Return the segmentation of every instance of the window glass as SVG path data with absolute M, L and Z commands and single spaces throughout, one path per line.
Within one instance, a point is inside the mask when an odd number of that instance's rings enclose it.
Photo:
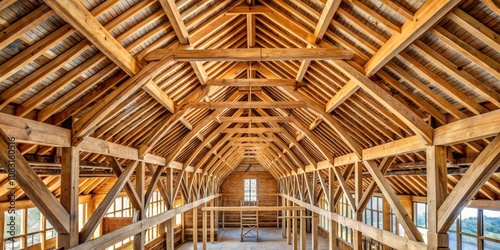
M 53 229 L 49 229 L 51 230 L 47 230 L 46 233 L 46 239 L 50 239 L 55 237 L 57 236 L 57 232 Z
M 461 249 L 464 250 L 477 250 L 477 238 L 469 236 L 463 235 L 461 237 Z
M 9 240 L 5 241 L 4 245 L 4 249 L 7 250 L 17 250 L 22 248 L 22 239 L 20 238 L 15 238 L 14 241 Z
M 38 234 L 32 234 L 27 236 L 27 246 L 30 246 L 40 243 L 41 241 L 42 236 L 41 233 L 36 233 Z
M 428 228 L 427 227 L 427 205 L 428 204 L 424 203 L 417 202 L 415 208 L 416 206 L 416 213 L 415 211 L 416 219 L 416 223 L 418 227 Z
M 42 216 L 40 212 L 37 208 L 29 208 L 27 211 L 28 216 L 26 217 L 28 218 L 27 225 L 27 233 L 29 233 L 38 232 L 42 230 Z
M 57 236 L 57 233 L 53 227 L 47 219 L 46 221 L 46 239 L 50 239 L 53 238 Z
M 257 201 L 257 180 L 255 179 L 244 179 L 244 201 Z
M 122 198 L 117 198 L 115 201 L 115 210 L 117 211 L 122 209 Z
M 457 248 L 457 234 L 456 230 L 457 226 L 457 221 L 456 219 L 450 228 L 450 229 L 448 232 L 449 242 L 449 246 L 450 250 L 456 250 Z
M 484 236 L 489 238 L 496 239 L 500 240 L 500 211 L 484 210 L 483 211 L 483 230 Z
M 130 207 L 129 202 L 130 204 L 129 199 L 128 197 L 127 197 L 123 197 L 123 208 L 128 208 Z
M 448 232 L 449 242 L 449 246 L 450 250 L 456 250 L 457 248 L 457 236 L 456 232 Z
M 7 212 L 9 211 L 5 211 L 4 216 L 4 238 L 8 238 L 12 236 L 16 236 L 22 234 L 23 230 L 23 218 L 24 210 L 16 210 L 12 213 Z
M 478 210 L 474 208 L 464 208 L 461 213 L 461 231 L 463 232 L 477 235 L 477 220 Z
M 485 240 L 484 243 L 484 249 L 487 250 L 496 250 L 500 249 L 500 243 L 496 242 L 490 241 Z
M 367 204 L 367 205 L 364 211 L 363 218 L 363 222 L 364 222 L 369 225 L 382 229 L 383 227 L 383 216 L 382 205 L 383 201 L 381 197 L 372 197 Z

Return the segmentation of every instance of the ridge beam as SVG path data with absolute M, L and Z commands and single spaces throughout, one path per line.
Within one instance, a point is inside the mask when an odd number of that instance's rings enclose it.
M 171 53 L 174 61 L 186 61 L 190 62 L 195 61 L 269 61 L 292 60 L 350 60 L 353 56 L 353 52 L 348 50 L 337 48 L 241 48 L 237 49 L 201 49 L 197 50 L 169 49 L 158 49 L 153 51 L 146 55 L 144 59 L 147 61 L 156 61 Z

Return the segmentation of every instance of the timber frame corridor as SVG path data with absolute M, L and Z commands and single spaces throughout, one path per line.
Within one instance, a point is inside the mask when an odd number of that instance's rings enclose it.
M 280 229 L 281 243 L 294 250 L 320 250 L 318 238 L 326 238 L 329 250 L 374 249 L 492 250 L 500 248 L 500 203 L 500 2 L 496 0 L 0 0 L 0 249 L 15 250 L 73 249 L 138 250 L 173 250 L 190 241 L 194 250 L 216 248 L 222 229 L 238 225 L 242 247 L 245 234 L 264 227 Z

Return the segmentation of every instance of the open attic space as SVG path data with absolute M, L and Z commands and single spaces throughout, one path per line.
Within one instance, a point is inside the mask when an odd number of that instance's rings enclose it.
M 0 245 L 0 249 L 137 249 L 312 249 L 424 249 L 491 250 L 500 248 L 500 1 L 496 0 L 73 0 L 0 0 Z

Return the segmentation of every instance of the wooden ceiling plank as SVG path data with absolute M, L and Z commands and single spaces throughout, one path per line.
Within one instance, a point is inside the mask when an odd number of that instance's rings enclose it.
M 484 54 L 467 43 L 444 28 L 437 25 L 431 32 L 439 38 L 439 39 L 452 48 L 486 71 L 491 75 L 500 80 L 500 63 L 497 62 L 490 57 Z
M 151 151 L 154 146 L 166 135 L 176 122 L 185 115 L 188 108 L 185 108 L 185 105 L 192 103 L 196 103 L 203 99 L 207 95 L 208 87 L 203 90 L 201 88 L 197 88 L 192 94 L 177 106 L 179 107 L 175 113 L 171 116 L 161 123 L 161 126 L 157 126 L 153 131 L 154 131 L 143 143 L 139 148 L 139 154 L 142 156 L 146 154 Z
M 419 117 L 414 112 L 403 105 L 398 100 L 375 84 L 369 79 L 344 61 L 336 60 L 334 62 L 342 72 L 348 76 L 358 84 L 373 97 L 391 111 L 418 135 L 427 143 L 432 143 L 432 128 Z
M 459 8 L 458 8 L 449 13 L 447 17 L 472 34 L 478 38 L 489 46 L 493 48 L 497 51 L 500 51 L 500 38 L 497 33 L 490 29 L 479 21 L 468 14 Z
M 376 12 L 376 11 L 370 8 L 363 3 L 357 0 L 355 0 L 348 2 L 353 6 L 354 6 L 358 8 L 363 12 L 364 12 L 376 20 L 376 25 L 380 27 L 380 26 L 384 27 L 384 29 L 393 34 L 400 34 L 402 33 L 402 29 L 396 25 L 392 23 L 392 22 Z
M 4 81 L 9 77 L 39 57 L 48 50 L 72 34 L 74 30 L 69 25 L 65 25 L 50 34 L 21 52 L 0 66 L 0 82 Z M 7 90 L 1 93 L 0 98 L 0 108 L 4 107 L 9 103 L 22 94 L 34 84 L 32 80 L 38 79 L 42 79 L 59 68 L 56 67 L 61 63 L 59 61 L 52 63 L 47 63 L 51 66 L 43 66 L 41 71 L 37 70 L 35 74 L 27 77 L 31 81 L 25 80 L 21 80 L 22 85 L 14 85 Z M 65 61 L 68 59 L 74 58 L 77 54 L 64 53 L 60 60 Z
M 399 58 L 404 58 L 404 61 L 408 62 L 413 66 L 412 68 L 419 73 L 427 77 L 431 83 L 435 85 L 442 90 L 448 95 L 452 97 L 457 101 L 476 114 L 486 113 L 488 110 L 482 106 L 454 87 L 449 83 L 440 77 L 435 74 L 426 67 L 418 62 L 411 56 L 401 51 Z
M 39 111 L 37 119 L 40 121 L 44 121 L 52 115 L 62 108 L 66 106 L 66 103 L 72 102 L 74 100 L 82 93 L 84 93 L 101 81 L 109 74 L 114 71 L 118 68 L 115 64 L 111 64 L 106 67 L 83 82 L 58 99 L 54 102 L 48 105 Z
M 171 56 L 167 56 L 157 63 L 152 63 L 147 66 L 138 74 L 129 79 L 109 94 L 96 105 L 86 114 L 74 123 L 74 133 L 73 140 L 75 146 L 78 142 L 100 123 L 113 109 L 126 100 L 140 88 L 148 82 L 161 71 L 166 64 L 172 60 Z
M 307 97 L 303 94 L 296 90 L 287 87 L 283 87 L 287 92 L 291 94 L 296 98 L 301 101 L 307 102 L 308 103 L 307 107 L 311 108 L 315 112 L 322 117 L 324 121 L 330 125 L 341 139 L 360 159 L 361 157 L 361 148 L 359 144 L 353 140 L 353 139 L 345 129 L 340 125 L 338 121 L 335 120 L 333 116 L 325 112 L 324 108 L 321 107 L 313 102 Z
M 49 105 L 52 108 L 56 107 L 60 109 L 79 95 L 85 91 L 96 82 L 100 81 L 108 74 L 117 68 L 116 64 L 111 64 L 103 70 L 102 70 L 95 74 L 84 82 L 61 97 L 55 102 Z M 145 1 L 144 4 L 138 4 L 124 13 L 114 20 L 104 25 L 107 30 L 110 30 L 115 28 L 126 21 L 125 17 L 136 14 L 153 3 Z M 148 16 L 148 19 L 137 24 L 116 38 L 120 43 L 129 38 L 124 36 L 125 33 L 129 34 L 133 34 L 150 24 L 147 22 L 150 18 Z M 66 75 L 53 87 L 44 89 L 44 93 L 54 93 L 58 91 L 53 88 L 61 88 L 66 85 L 69 81 Z M 74 56 L 81 53 L 74 49 L 84 46 L 82 51 L 90 47 L 90 43 L 86 39 L 77 45 L 68 50 L 67 53 Z M 97 16 L 105 9 L 111 8 L 114 4 L 106 2 L 93 9 L 91 13 Z M 84 72 L 90 69 L 93 65 L 86 63 L 81 65 L 70 72 L 73 75 Z M 42 95 L 35 100 L 39 102 L 47 98 L 51 95 L 39 93 L 37 96 Z M 150 31 L 149 33 L 136 40 L 136 42 L 143 42 L 148 39 Z M 101 60 L 107 59 L 105 55 L 100 53 L 91 58 L 101 58 Z M 23 106 L 27 106 L 29 107 L 19 111 L 20 112 L 25 112 L 30 109 L 32 109 L 34 105 L 23 104 Z M 41 112 L 43 120 L 50 115 L 45 115 L 50 109 Z M 130 45 L 125 48 L 129 51 L 131 51 L 135 49 L 134 45 Z M 152 17 L 158 20 L 159 16 L 155 13 Z M 41 80 L 29 80 L 34 84 Z M 54 65 L 61 65 L 64 63 L 60 62 Z M 32 76 L 32 74 L 23 80 L 23 81 Z M 49 64 L 55 63 L 53 59 Z M 58 68 L 55 66 L 54 70 Z M 67 80 L 62 81 L 63 78 Z
M 376 74 L 395 89 L 408 98 L 417 105 L 419 106 L 438 121 L 443 124 L 446 124 L 446 116 L 436 108 L 427 101 L 422 98 L 411 91 L 405 86 L 400 82 L 393 78 L 387 73 L 383 71 L 380 71 Z
M 136 60 L 121 45 L 97 20 L 80 2 L 76 1 L 48 0 L 45 3 L 51 7 L 57 14 L 83 34 L 87 39 L 109 58 L 127 73 L 132 76 L 136 74 L 140 71 L 140 66 Z
M 492 103 L 498 107 L 500 107 L 500 94 L 483 83 L 465 71 L 463 70 L 458 70 L 455 64 L 449 61 L 439 53 L 433 50 L 422 42 L 420 41 L 415 41 L 415 45 L 410 46 L 427 58 L 436 65 L 462 83 L 466 86 Z M 476 113 L 480 111 L 484 112 L 486 110 L 473 106 Z M 459 98 L 455 100 L 457 100 L 458 101 L 465 102 Z M 472 105 L 467 105 L 468 108 Z
M 395 1 L 389 0 L 379 0 L 380 2 L 384 4 L 391 9 L 395 11 L 408 20 L 414 20 L 414 14 L 408 9 L 406 7 Z
M 20 116 L 24 116 L 33 110 L 44 102 L 56 93 L 57 93 L 68 84 L 72 82 L 81 76 L 85 69 L 91 68 L 100 63 L 105 59 L 104 56 L 94 56 L 65 74 L 65 75 L 53 82 L 45 88 L 16 108 L 16 115 Z M 84 48 L 86 49 L 91 46 L 85 44 Z M 84 51 L 80 49 L 77 52 Z
M 500 5 L 497 0 L 495 3 L 495 0 L 481 0 L 481 2 L 487 6 L 490 9 L 498 15 L 500 16 Z
M 457 0 L 449 0 L 445 1 L 428 1 L 423 4 L 415 14 L 413 20 L 407 20 L 401 28 L 401 32 L 393 35 L 372 57 L 365 65 L 365 70 L 366 76 L 372 76 L 390 61 L 395 56 L 402 51 L 438 22 L 444 16 L 457 5 L 462 1 Z
M 433 91 L 422 82 L 408 73 L 407 71 L 401 68 L 394 63 L 390 62 L 385 66 L 389 69 L 395 74 L 402 78 L 405 82 L 409 84 L 419 92 L 423 94 L 432 101 L 437 104 L 447 112 L 455 118 L 462 119 L 467 117 L 463 112 L 456 108 L 450 103 Z
M 18 21 L 9 26 L 3 30 L 0 34 L 0 49 L 4 48 L 19 38 L 25 33 L 43 22 L 55 13 L 46 5 L 42 5 Z

